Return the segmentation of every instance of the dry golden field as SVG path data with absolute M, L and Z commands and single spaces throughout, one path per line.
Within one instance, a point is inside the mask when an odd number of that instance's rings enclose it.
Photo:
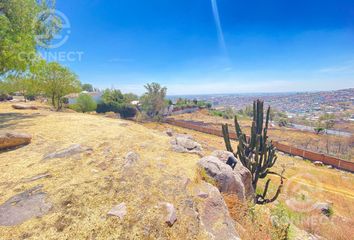
M 206 233 L 196 231 L 196 222 L 184 211 L 185 201 L 191 201 L 192 195 L 180 190 L 187 178 L 195 179 L 196 163 L 200 159 L 199 155 L 176 153 L 170 150 L 170 139 L 164 132 L 169 128 L 178 133 L 188 133 L 203 146 L 205 156 L 217 149 L 225 149 L 222 138 L 164 124 L 154 123 L 139 124 L 129 121 L 107 118 L 103 116 L 77 113 L 50 112 L 47 108 L 39 110 L 13 110 L 9 104 L 0 104 L 0 130 L 12 130 L 31 134 L 33 138 L 31 144 L 15 150 L 0 153 L 0 204 L 16 194 L 40 184 L 47 195 L 47 199 L 53 206 L 50 212 L 42 217 L 29 220 L 20 225 L 11 227 L 0 227 L 0 239 L 158 239 L 203 239 Z M 285 204 L 285 200 L 302 198 L 304 194 L 310 205 L 315 202 L 329 201 L 333 203 L 333 215 L 330 219 L 324 218 L 313 211 L 306 211 L 300 214 L 295 211 L 286 209 L 295 224 L 292 231 L 298 231 L 295 226 L 331 239 L 346 239 L 354 233 L 351 227 L 354 223 L 354 175 L 349 173 L 323 167 L 316 167 L 305 161 L 301 161 L 289 156 L 279 155 L 276 171 L 285 165 L 287 181 L 278 202 Z M 68 147 L 73 144 L 79 144 L 92 148 L 94 151 L 69 158 L 44 160 L 43 156 L 54 151 Z M 177 210 L 178 220 L 172 228 L 167 227 L 161 216 L 160 210 L 155 206 L 160 202 L 172 202 Z M 107 212 L 114 206 L 124 201 L 127 205 L 128 213 L 124 220 L 106 216 Z M 133 169 L 127 170 L 123 168 L 124 158 L 129 151 L 136 151 L 141 158 Z M 47 172 L 51 177 L 29 182 L 23 180 Z M 266 213 L 278 208 L 276 204 L 259 207 Z M 245 220 L 245 229 L 249 231 L 253 228 L 262 229 L 267 225 L 258 225 L 248 226 Z M 245 234 L 241 234 L 244 239 L 255 239 Z

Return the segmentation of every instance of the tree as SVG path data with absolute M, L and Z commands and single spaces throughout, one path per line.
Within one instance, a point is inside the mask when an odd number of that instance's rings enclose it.
M 76 106 L 77 106 L 77 110 L 84 113 L 86 112 L 90 112 L 96 110 L 97 106 L 97 104 L 91 96 L 87 94 L 81 93 L 77 99 Z
M 319 120 L 319 124 L 323 124 L 322 125 L 325 129 L 329 129 L 333 128 L 335 124 L 335 120 L 336 116 L 334 114 L 326 113 L 321 116 L 320 116 Z
M 93 86 L 90 84 L 85 83 L 87 84 L 82 84 L 81 87 L 83 91 L 92 92 L 93 92 Z
M 41 61 L 33 70 L 35 74 L 35 77 L 39 79 L 42 89 L 46 96 L 50 98 L 52 104 L 56 109 L 57 111 L 61 109 L 63 104 L 62 100 L 63 96 L 64 96 L 70 93 L 80 92 L 81 88 L 80 86 L 80 82 L 75 74 L 71 72 L 68 68 L 64 67 L 59 64 L 55 62 L 47 63 L 45 61 Z
M 136 95 L 132 93 L 127 93 L 123 95 L 124 99 L 125 102 L 128 103 L 132 103 L 130 102 L 135 101 L 139 99 L 140 98 Z
M 106 104 L 108 104 L 114 102 L 119 103 L 123 103 L 124 101 L 124 97 L 120 90 L 116 89 L 107 89 L 105 90 L 104 91 L 102 97 L 103 102 Z
M 142 109 L 150 118 L 157 118 L 161 117 L 166 106 L 166 102 L 165 99 L 167 91 L 167 87 L 161 87 L 160 84 L 153 82 L 155 83 L 148 84 L 144 86 L 147 92 L 141 97 Z
M 53 0 L 44 1 L 30 0 L 9 0 L 0 2 L 0 76 L 5 76 L 10 73 L 19 72 L 25 72 L 31 64 L 33 60 L 37 55 L 37 47 L 36 36 L 45 36 L 46 39 L 41 39 L 44 41 L 50 41 L 59 29 L 60 28 L 53 28 L 54 23 L 59 24 L 58 18 L 52 17 L 58 21 L 46 21 L 48 16 L 50 13 L 49 9 L 54 9 L 55 1 Z M 49 14 L 43 14 L 40 18 L 39 16 L 41 12 L 47 13 Z

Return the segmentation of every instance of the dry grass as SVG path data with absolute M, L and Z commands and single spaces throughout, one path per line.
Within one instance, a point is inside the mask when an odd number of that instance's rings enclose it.
M 182 186 L 187 178 L 193 179 L 196 169 L 197 155 L 175 153 L 170 150 L 169 138 L 164 134 L 134 123 L 87 114 L 50 112 L 46 110 L 30 111 L 20 111 L 12 110 L 9 104 L 0 104 L 1 128 L 32 134 L 33 138 L 32 143 L 16 150 L 0 153 L 0 203 L 4 202 L 13 195 L 42 183 L 50 201 L 54 204 L 50 213 L 40 218 L 32 219 L 18 226 L 10 227 L 0 227 L 0 239 L 19 239 L 23 238 L 42 239 L 194 239 L 203 239 L 203 233 L 199 231 L 196 220 L 184 213 L 185 203 L 189 198 Z M 93 148 L 93 153 L 64 159 L 54 159 L 43 162 L 42 158 L 46 154 L 77 143 Z M 165 225 L 161 211 L 157 206 L 160 201 L 172 202 L 177 210 L 178 221 L 171 229 Z M 123 202 L 127 203 L 128 213 L 124 220 L 106 216 L 107 212 L 115 205 Z M 135 151 L 142 157 L 132 170 L 123 170 L 124 157 L 128 151 Z M 52 177 L 28 183 L 22 182 L 23 178 L 31 177 L 47 171 Z
M 315 233 L 329 239 L 340 239 L 340 237 L 334 237 L 344 235 L 349 231 L 348 227 L 353 225 L 354 213 L 354 175 L 350 173 L 324 167 L 316 167 L 311 162 L 299 160 L 289 156 L 283 155 L 278 155 L 278 160 L 274 168 L 275 171 L 281 172 L 282 166 L 286 168 L 285 176 L 287 179 L 284 186 L 283 191 L 279 198 L 279 202 L 285 204 L 285 201 L 292 198 L 297 199 L 303 195 L 312 201 L 309 203 L 323 202 L 328 201 L 333 203 L 334 216 L 326 222 L 323 221 L 317 224 Z M 165 124 L 147 124 L 146 126 L 160 131 L 164 131 L 170 128 L 177 132 L 190 134 L 198 141 L 203 143 L 203 147 L 206 149 L 205 154 L 208 154 L 216 149 L 225 149 L 223 138 L 202 133 Z M 229 206 L 230 212 L 234 219 L 239 220 L 246 230 L 248 229 L 259 234 L 264 234 L 265 239 L 270 236 L 271 232 L 266 232 L 261 228 L 252 230 L 253 223 L 242 223 L 243 219 L 239 219 L 245 211 L 245 206 L 240 206 L 229 199 L 225 199 Z M 306 225 L 307 218 L 313 221 L 309 223 L 316 222 L 317 217 L 316 212 L 305 212 L 303 218 L 295 223 L 299 228 L 312 232 Z M 270 197 L 275 193 L 279 179 L 278 177 L 272 177 L 273 180 L 268 193 Z M 275 204 L 271 204 L 264 207 L 264 209 L 271 209 L 275 207 Z M 344 224 L 336 224 L 337 219 L 344 219 Z M 251 239 L 256 239 L 249 232 L 245 237 Z M 265 181 L 260 181 L 260 189 L 262 186 Z M 266 215 L 260 218 L 268 219 Z M 299 214 L 295 211 L 290 214 Z M 193 120 L 198 121 L 195 117 Z

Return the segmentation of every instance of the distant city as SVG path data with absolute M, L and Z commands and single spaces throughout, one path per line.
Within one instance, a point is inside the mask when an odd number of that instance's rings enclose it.
M 343 112 L 354 108 L 354 88 L 347 89 L 332 91 L 290 93 L 263 93 L 231 94 L 196 95 L 182 96 L 170 96 L 170 100 L 174 101 L 180 98 L 194 99 L 207 101 L 213 104 L 213 107 L 217 108 L 230 107 L 236 110 L 242 109 L 251 104 L 255 99 L 260 98 L 264 100 L 266 104 L 280 111 L 298 115 L 305 115 L 309 114 L 312 115 L 317 112 L 325 112 L 334 113 Z

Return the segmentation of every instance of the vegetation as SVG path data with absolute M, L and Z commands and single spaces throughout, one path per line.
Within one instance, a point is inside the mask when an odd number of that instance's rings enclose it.
M 162 118 L 164 109 L 167 105 L 167 100 L 165 99 L 167 91 L 167 87 L 161 87 L 160 84 L 156 83 L 152 83 L 144 86 L 146 90 L 146 92 L 141 98 L 141 106 L 143 111 L 148 117 L 152 119 L 159 120 Z
M 126 118 L 131 118 L 135 116 L 137 114 L 137 110 L 135 106 L 131 104 L 132 99 L 136 99 L 138 97 L 135 95 L 130 93 L 126 94 L 122 94 L 120 90 L 116 89 L 106 89 L 103 94 L 102 97 L 102 102 L 97 105 L 97 113 L 101 113 L 112 112 L 119 113 L 121 117 Z
M 265 125 L 263 128 L 264 122 L 263 101 L 258 100 L 253 103 L 253 119 L 250 138 L 247 138 L 241 129 L 236 116 L 235 117 L 235 123 L 236 133 L 239 143 L 237 148 L 237 152 L 234 152 L 231 143 L 229 135 L 228 124 L 223 124 L 222 129 L 225 143 L 227 151 L 232 152 L 252 174 L 252 184 L 254 189 L 257 189 L 257 184 L 259 179 L 264 179 L 269 174 L 274 174 L 280 176 L 281 179 L 280 184 L 274 196 L 269 199 L 266 198 L 269 185 L 271 180 L 269 178 L 266 183 L 262 194 L 256 194 L 255 199 L 255 203 L 260 204 L 266 204 L 275 201 L 278 197 L 281 191 L 283 184 L 283 175 L 270 171 L 277 159 L 276 153 L 276 149 L 270 141 L 269 143 L 267 134 L 270 115 L 270 106 L 268 109 L 266 117 Z
M 38 16 L 40 12 L 51 12 L 47 10 L 54 9 L 55 1 L 17 0 L 15 1 L 1 1 L 0 6 L 0 77 L 6 76 L 9 74 L 22 73 L 27 71 L 37 56 L 37 47 L 36 36 L 43 36 L 42 42 L 46 42 L 50 41 L 59 29 L 54 27 L 53 24 L 60 25 L 60 20 L 54 18 L 51 22 L 45 21 L 47 17 L 40 18 Z M 38 21 L 34 22 L 35 18 Z
M 94 89 L 92 85 L 90 84 L 89 84 L 85 83 L 87 84 L 82 84 L 81 87 L 83 91 L 92 92 L 94 91 Z
M 205 101 L 199 101 L 196 99 L 192 100 L 179 98 L 176 103 L 174 109 L 179 110 L 184 110 L 182 109 L 197 107 L 201 109 L 206 108 L 210 109 L 211 108 L 211 104 Z
M 77 99 L 76 105 L 75 103 L 74 106 L 74 110 L 76 110 L 83 113 L 88 112 L 95 111 L 97 107 L 97 104 L 91 96 L 87 94 L 83 93 L 82 94 L 81 93 Z

